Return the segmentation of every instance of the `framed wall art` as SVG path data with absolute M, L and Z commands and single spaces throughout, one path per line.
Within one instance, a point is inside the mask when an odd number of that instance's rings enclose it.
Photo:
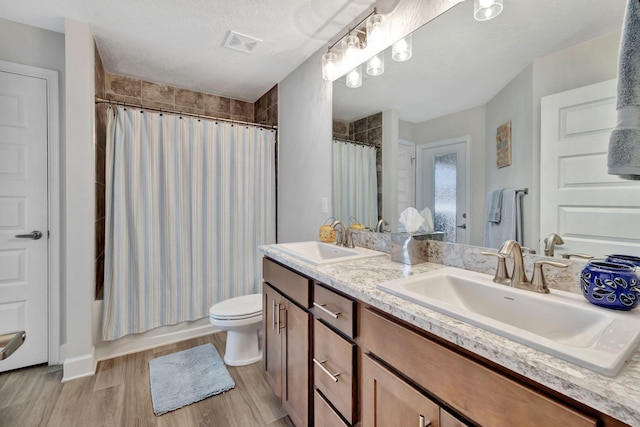
M 511 129 L 511 121 L 508 121 L 497 128 L 496 141 L 497 164 L 497 168 L 500 168 L 511 165 L 512 161 L 512 152 Z

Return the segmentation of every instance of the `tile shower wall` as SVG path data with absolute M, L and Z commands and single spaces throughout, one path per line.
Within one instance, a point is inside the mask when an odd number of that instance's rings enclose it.
M 380 112 L 353 122 L 345 122 L 333 120 L 333 138 L 346 139 L 374 145 L 378 148 L 376 158 L 377 182 L 378 189 L 377 194 L 377 198 L 379 217 L 381 217 L 382 209 L 382 113 Z
M 278 88 L 276 84 L 254 103 L 246 102 L 206 93 L 189 90 L 105 72 L 98 50 L 94 42 L 95 52 L 95 96 L 101 98 L 121 102 L 140 104 L 144 106 L 204 115 L 220 118 L 277 126 L 278 122 Z M 106 205 L 105 201 L 106 183 L 105 170 L 106 154 L 106 116 L 107 106 L 99 103 L 96 107 L 95 128 L 96 195 L 96 218 L 95 222 L 96 242 L 96 258 L 95 262 L 96 284 L 96 299 L 102 299 L 104 284 L 104 258 Z
M 165 108 L 169 110 L 175 110 L 187 113 L 200 114 L 219 118 L 253 122 L 255 115 L 253 103 L 246 102 L 189 90 L 114 74 L 106 72 L 105 77 L 105 97 L 110 100 L 125 102 L 156 108 Z

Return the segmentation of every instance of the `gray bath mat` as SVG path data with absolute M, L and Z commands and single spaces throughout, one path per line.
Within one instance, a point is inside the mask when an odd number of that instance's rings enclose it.
M 206 344 L 200 346 L 153 359 L 149 361 L 150 380 L 153 409 L 156 416 L 172 411 L 234 388 L 235 384 L 218 353 L 212 344 Z

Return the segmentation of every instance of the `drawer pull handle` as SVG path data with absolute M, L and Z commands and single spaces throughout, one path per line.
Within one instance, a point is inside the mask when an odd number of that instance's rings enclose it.
M 325 373 L 335 382 L 339 382 L 337 377 L 341 374 L 339 373 L 333 374 L 324 366 L 324 362 L 325 364 L 327 360 L 319 361 L 315 358 L 313 358 L 313 362 Z
M 431 426 L 431 421 L 426 420 L 426 419 L 423 415 L 419 415 L 419 427 L 427 427 Z
M 338 318 L 341 313 L 339 312 L 335 313 L 331 311 L 326 308 L 325 307 L 326 304 L 320 304 L 316 302 L 314 302 L 313 305 L 321 310 L 335 319 L 339 319 Z
M 273 299 L 273 311 L 272 315 L 273 315 L 272 329 L 275 330 L 276 328 L 276 313 L 278 313 L 278 311 L 276 309 L 276 301 L 277 300 Z
M 274 316 L 276 316 L 276 323 L 277 333 L 280 334 L 281 334 L 281 329 L 282 329 L 280 317 L 280 313 L 283 308 L 281 304 L 277 302 L 276 307 L 276 311 L 274 312 Z

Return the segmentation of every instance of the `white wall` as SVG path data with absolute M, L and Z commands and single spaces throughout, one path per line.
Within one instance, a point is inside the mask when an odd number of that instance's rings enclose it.
M 58 33 L 6 20 L 0 18 L 0 60 L 27 65 L 58 71 L 59 109 L 59 126 L 60 132 L 59 139 L 61 162 L 59 170 L 61 171 L 60 182 L 61 193 L 59 200 L 63 201 L 65 196 L 64 191 L 65 115 L 65 41 L 63 34 Z M 66 342 L 66 316 L 65 285 L 64 268 L 60 278 L 60 291 L 61 295 L 60 308 L 61 315 L 60 324 L 60 336 L 61 344 Z M 61 225 L 62 246 L 64 249 L 64 220 Z M 64 218 L 64 207 L 62 207 L 61 217 Z
M 67 342 L 66 347 L 67 357 L 64 363 L 63 381 L 94 373 L 95 368 L 92 323 L 92 313 L 95 285 L 94 263 L 95 241 L 94 221 L 95 215 L 95 176 L 93 119 L 95 106 L 94 101 L 94 43 L 88 24 L 65 18 L 66 74 L 66 109 L 67 113 L 66 170 L 66 253 L 63 259 L 67 273 L 66 299 L 67 313 Z
M 391 231 L 397 231 L 398 223 L 398 199 L 397 195 L 398 183 L 397 175 L 398 165 L 398 150 L 399 126 L 398 111 L 391 109 L 382 112 L 382 209 L 381 216 L 389 222 Z
M 470 135 L 470 144 L 467 155 L 470 161 L 470 186 L 467 190 L 470 194 L 470 205 L 467 210 L 470 244 L 481 246 L 483 242 L 484 195 L 486 191 L 485 186 L 486 154 L 487 150 L 486 137 L 486 113 L 485 106 L 479 107 L 433 119 L 413 125 L 414 143 L 419 144 L 427 144 L 459 137 Z
M 321 79 L 321 57 L 325 50 L 321 50 L 310 58 L 282 81 L 278 86 L 278 166 L 277 211 L 278 242 L 286 242 L 308 240 L 317 240 L 319 227 L 330 216 L 332 193 L 332 154 L 331 150 L 332 108 L 331 97 L 332 83 Z M 321 198 L 327 198 L 329 208 L 327 213 L 322 212 Z
M 529 188 L 530 193 L 537 190 L 538 184 L 533 182 L 532 170 L 533 164 L 533 65 L 526 68 L 499 92 L 486 106 L 486 191 L 491 191 L 503 188 Z M 511 120 L 512 146 L 512 162 L 510 166 L 497 168 L 496 141 L 497 127 Z M 525 246 L 536 247 L 533 225 L 534 221 L 532 198 L 528 194 L 522 198 L 523 223 L 523 242 Z

